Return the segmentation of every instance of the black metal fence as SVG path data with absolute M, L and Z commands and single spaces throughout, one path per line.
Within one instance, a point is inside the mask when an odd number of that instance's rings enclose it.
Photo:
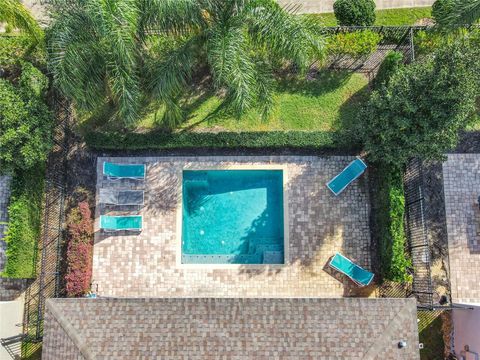
M 414 39 L 415 32 L 419 30 L 429 30 L 429 27 L 399 26 L 339 26 L 337 27 L 329 27 L 325 29 L 327 35 L 342 33 L 347 33 L 357 31 L 363 31 L 367 30 L 379 34 L 380 38 L 376 51 L 366 56 L 354 57 L 347 55 L 335 56 L 327 59 L 327 66 L 334 69 L 346 70 L 365 73 L 373 78 L 386 55 L 391 51 L 397 51 L 403 53 L 405 63 L 409 63 L 415 60 Z
M 408 247 L 411 257 L 413 268 L 413 276 L 412 293 L 417 299 L 419 307 L 433 308 L 433 289 L 432 285 L 430 263 L 431 255 L 427 232 L 425 213 L 424 190 L 424 179 L 421 160 L 417 159 L 413 159 L 408 164 L 404 176 L 405 205 L 406 209 L 406 227 L 408 242 Z
M 43 323 L 45 300 L 52 297 L 57 297 L 61 296 L 60 281 L 61 250 L 63 241 L 64 223 L 66 164 L 69 148 L 69 131 L 71 115 L 70 106 L 67 101 L 55 97 L 54 107 L 55 111 L 54 146 L 49 156 L 47 163 L 45 187 L 45 200 L 43 212 L 43 222 L 41 236 L 38 245 L 38 256 L 36 273 L 37 277 L 26 290 L 25 299 L 23 330 L 25 336 L 23 340 L 23 352 L 26 356 L 38 350 L 43 333 Z

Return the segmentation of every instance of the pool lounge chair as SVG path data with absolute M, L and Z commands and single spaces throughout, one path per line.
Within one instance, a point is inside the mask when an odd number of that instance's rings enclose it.
M 355 283 L 360 286 L 366 286 L 370 284 L 373 279 L 374 274 L 364 269 L 358 265 L 354 263 L 349 259 L 337 252 L 334 257 L 329 261 L 329 266 L 338 271 L 349 277 Z
M 120 164 L 107 162 L 103 162 L 103 173 L 107 178 L 112 179 L 126 179 L 141 180 L 145 179 L 146 168 L 144 164 Z
M 362 175 L 365 170 L 367 166 L 359 157 L 353 161 L 339 174 L 327 183 L 327 187 L 337 196 L 345 189 L 347 188 L 347 186 L 361 175 Z
M 106 232 L 129 231 L 141 231 L 143 219 L 141 215 L 112 216 L 102 215 L 100 217 L 100 229 Z
M 144 205 L 144 190 L 118 190 L 101 188 L 99 194 L 99 201 L 101 204 L 112 205 Z

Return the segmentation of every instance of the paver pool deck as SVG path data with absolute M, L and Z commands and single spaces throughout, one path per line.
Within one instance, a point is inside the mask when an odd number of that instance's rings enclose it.
M 480 303 L 480 212 L 478 200 L 480 193 L 480 154 L 449 154 L 447 161 L 443 163 L 443 172 L 446 216 L 448 237 L 448 245 L 452 302 L 459 303 Z
M 93 285 L 100 296 L 135 297 L 314 297 L 374 296 L 373 286 L 360 290 L 345 277 L 330 270 L 326 264 L 337 251 L 342 253 L 366 269 L 371 269 L 368 187 L 367 173 L 350 185 L 340 196 L 334 197 L 325 184 L 355 158 L 348 156 L 322 157 L 280 156 L 235 156 L 215 157 L 99 157 L 97 163 L 97 199 L 100 188 L 119 189 L 145 189 L 145 205 L 141 207 L 120 208 L 96 204 L 95 239 L 93 262 Z M 178 263 L 178 254 L 180 238 L 177 233 L 177 207 L 181 200 L 179 192 L 182 169 L 228 168 L 238 166 L 255 168 L 280 167 L 285 169 L 287 178 L 284 188 L 288 201 L 288 247 L 285 265 L 263 265 L 254 267 L 243 265 L 226 268 L 214 268 L 208 265 L 199 265 L 194 268 L 185 267 Z M 106 215 L 143 214 L 143 230 L 140 234 L 106 233 L 99 231 L 99 216 Z M 147 175 L 145 181 L 105 179 L 102 174 L 103 161 L 123 163 L 146 163 Z

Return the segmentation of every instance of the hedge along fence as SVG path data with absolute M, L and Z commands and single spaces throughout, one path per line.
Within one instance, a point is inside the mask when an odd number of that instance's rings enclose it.
M 40 235 L 41 223 L 42 204 L 44 191 L 44 176 L 45 168 L 43 163 L 29 170 L 18 171 L 13 175 L 12 185 L 12 189 L 10 201 L 8 208 L 9 221 L 4 240 L 7 244 L 6 256 L 7 258 L 6 265 L 1 275 L 10 278 L 33 278 L 36 274 L 35 266 L 37 241 Z
M 269 132 L 222 132 L 216 133 L 204 132 L 176 132 L 120 133 L 90 132 L 85 135 L 86 143 L 92 148 L 99 150 L 151 150 L 174 149 L 197 149 L 201 148 L 210 149 L 283 149 L 287 148 L 296 149 L 327 150 L 332 150 L 341 148 L 347 150 L 355 150 L 359 148 L 359 144 L 351 141 L 348 137 L 336 132 L 306 131 L 273 131 Z
M 378 270 L 383 280 L 388 280 L 402 283 L 411 281 L 411 277 L 408 272 L 411 267 L 411 261 L 408 259 L 406 249 L 406 235 L 404 230 L 405 210 L 405 200 L 403 186 L 402 171 L 384 166 L 372 166 L 372 188 L 376 190 L 372 197 L 372 233 L 376 240 L 378 248 L 377 254 L 379 263 Z

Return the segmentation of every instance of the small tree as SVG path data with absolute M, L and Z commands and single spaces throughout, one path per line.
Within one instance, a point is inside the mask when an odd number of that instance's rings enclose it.
M 458 43 L 443 48 L 423 62 L 401 68 L 390 78 L 387 85 L 372 93 L 371 97 L 362 115 L 362 120 L 365 121 L 364 130 L 365 148 L 372 161 L 400 167 L 404 165 L 410 157 L 435 158 L 442 158 L 444 152 L 456 145 L 459 131 L 467 125 L 475 110 L 475 99 L 478 88 L 476 81 L 476 71 L 478 71 L 478 50 L 465 43 Z
M 335 16 L 340 26 L 370 26 L 374 24 L 376 19 L 375 10 L 376 6 L 374 0 L 336 0 L 333 6 Z
M 403 53 L 395 51 L 392 51 L 387 54 L 385 58 L 382 62 L 380 66 L 377 74 L 375 78 L 374 83 L 375 87 L 378 88 L 382 85 L 387 85 L 390 78 L 393 74 L 395 74 L 400 67 L 403 66 Z
M 19 80 L 19 86 L 15 86 L 6 80 L 0 79 L 0 171 L 7 172 L 17 169 L 27 169 L 46 159 L 51 143 L 52 118 L 48 108 L 42 97 L 47 85 L 47 78 L 29 63 L 25 63 L 22 67 L 22 73 Z

